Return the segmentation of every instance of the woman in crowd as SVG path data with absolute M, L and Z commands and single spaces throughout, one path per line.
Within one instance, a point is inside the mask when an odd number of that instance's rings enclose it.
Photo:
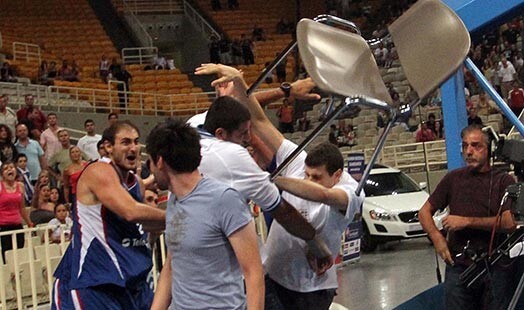
M 14 163 L 9 161 L 7 161 L 2 164 L 1 169 L 2 181 L 0 181 L 0 232 L 22 229 L 22 218 L 29 227 L 33 227 L 34 225 L 26 213 L 24 201 L 24 185 L 21 183 L 16 181 L 16 169 Z M 2 256 L 5 262 L 4 252 L 13 248 L 11 235 L 7 235 L 0 238 L 2 250 Z M 16 235 L 17 248 L 24 248 L 24 234 L 22 233 Z
M 78 147 L 74 146 L 69 149 L 69 155 L 72 163 L 64 170 L 62 179 L 63 181 L 64 197 L 66 202 L 70 203 L 75 201 L 76 189 L 76 185 L 79 177 L 81 173 L 87 162 L 83 160 L 81 155 L 81 151 Z
M 16 157 L 18 153 L 12 141 L 12 133 L 8 126 L 4 124 L 0 124 L 0 161 L 5 162 L 9 161 L 14 162 Z
M 443 126 L 441 120 L 436 120 L 434 124 L 435 126 L 433 131 L 435 139 L 436 140 L 438 140 L 445 139 L 445 135 Z
M 32 205 L 33 209 L 30 215 L 31 220 L 35 225 L 47 223 L 54 218 L 54 203 L 50 201 L 50 186 L 47 184 L 41 184 L 37 189 L 37 195 L 33 199 Z

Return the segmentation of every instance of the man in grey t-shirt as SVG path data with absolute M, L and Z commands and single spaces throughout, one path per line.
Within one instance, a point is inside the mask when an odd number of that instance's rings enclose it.
M 264 286 L 263 273 L 254 224 L 249 209 L 242 196 L 234 189 L 218 181 L 204 177 L 200 173 L 198 169 L 201 160 L 199 136 L 195 130 L 179 121 L 169 119 L 153 128 L 147 140 L 147 151 L 150 156 L 150 169 L 161 189 L 169 189 L 172 193 L 168 203 L 166 218 L 166 242 L 168 249 L 168 263 L 164 265 L 154 299 L 152 309 L 199 309 L 221 308 L 228 309 L 263 309 L 264 297 Z M 243 275 L 247 294 L 244 294 Z

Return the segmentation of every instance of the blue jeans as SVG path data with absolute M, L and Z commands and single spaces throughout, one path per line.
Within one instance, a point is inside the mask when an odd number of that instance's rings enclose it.
M 467 267 L 462 265 L 448 266 L 446 268 L 446 272 L 444 284 L 445 299 L 446 309 L 451 310 L 458 309 L 462 310 L 467 309 L 506 309 L 514 292 L 514 286 L 512 281 L 514 265 L 507 267 L 496 266 L 484 280 L 478 280 L 472 287 L 468 288 L 463 284 L 460 283 L 459 278 L 460 274 L 465 271 Z

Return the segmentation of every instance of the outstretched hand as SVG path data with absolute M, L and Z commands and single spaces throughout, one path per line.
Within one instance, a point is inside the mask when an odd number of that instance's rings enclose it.
M 219 78 L 211 82 L 211 86 L 216 87 L 221 87 L 223 88 L 228 86 L 227 83 L 233 81 L 237 79 L 242 79 L 242 72 L 235 68 L 227 66 L 220 64 L 214 64 L 210 63 L 206 64 L 203 64 L 195 69 L 195 75 L 204 75 L 217 74 Z
M 323 240 L 315 236 L 315 238 L 307 241 L 307 250 L 306 257 L 310 266 L 313 270 L 319 276 L 325 273 L 328 269 L 332 267 L 333 263 L 332 253 L 331 252 Z
M 307 78 L 305 79 L 297 80 L 291 84 L 291 91 L 290 96 L 294 97 L 295 99 L 304 100 L 320 100 L 321 98 L 319 94 L 314 93 L 310 93 L 315 86 L 316 86 L 312 79 L 311 78 Z

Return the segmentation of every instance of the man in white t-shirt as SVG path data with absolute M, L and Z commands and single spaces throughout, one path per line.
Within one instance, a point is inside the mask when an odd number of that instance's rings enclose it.
M 98 152 L 97 143 L 101 140 L 102 136 L 95 133 L 95 124 L 92 119 L 88 119 L 84 122 L 84 126 L 86 130 L 86 135 L 79 139 L 77 145 L 83 153 L 84 152 L 89 158 L 89 160 L 95 160 L 101 158 Z
M 343 171 L 344 165 L 343 158 L 337 147 L 324 142 L 312 150 L 308 156 L 304 151 L 282 172 L 283 177 L 278 177 L 275 184 L 285 191 L 282 198 L 291 203 L 315 228 L 318 236 L 326 242 L 335 258 L 340 247 L 341 234 L 359 210 L 364 198 L 363 191 L 358 197 L 355 193 L 357 183 L 347 172 Z M 309 254 L 309 248 L 303 241 L 294 237 L 284 230 L 278 223 L 274 223 L 271 228 L 266 245 L 267 255 L 264 264 L 267 273 L 266 290 L 273 298 L 266 299 L 266 307 L 275 308 L 282 306 L 287 309 L 328 309 L 333 299 L 337 285 L 336 271 L 334 267 L 329 268 L 325 274 L 316 273 L 314 268 L 310 268 L 314 261 Z M 247 86 L 238 70 L 224 65 L 204 65 L 196 70 L 206 74 L 218 74 L 220 78 L 212 83 L 233 81 L 234 87 L 232 94 L 249 108 L 253 130 L 276 155 L 277 166 L 295 150 L 297 146 L 284 138 L 282 134 L 273 126 L 254 97 L 245 95 Z M 302 253 L 308 253 L 307 258 Z M 278 304 L 268 304 L 274 301 Z

